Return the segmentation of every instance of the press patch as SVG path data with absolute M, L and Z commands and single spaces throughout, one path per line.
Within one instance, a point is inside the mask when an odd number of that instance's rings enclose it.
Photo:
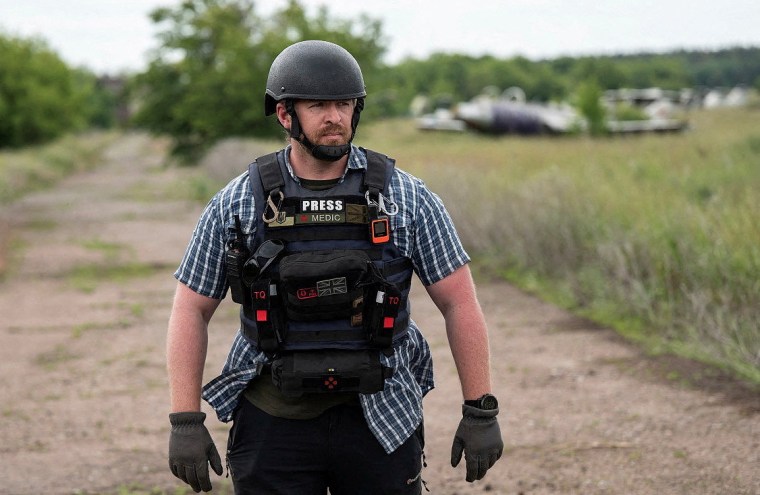
M 304 198 L 298 200 L 297 207 L 298 211 L 295 214 L 294 220 L 295 224 L 337 224 L 346 222 L 346 202 L 345 198 Z
M 343 199 L 303 199 L 301 202 L 301 207 L 300 211 L 303 213 L 307 213 L 311 212 L 315 213 L 344 212 L 345 202 Z

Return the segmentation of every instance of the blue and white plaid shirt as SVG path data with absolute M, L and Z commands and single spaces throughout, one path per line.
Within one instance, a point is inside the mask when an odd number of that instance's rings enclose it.
M 399 207 L 398 215 L 390 217 L 393 240 L 403 255 L 411 259 L 416 273 L 424 285 L 430 285 L 444 278 L 468 262 L 469 258 L 462 246 L 449 215 L 439 197 L 427 189 L 421 180 L 396 168 L 386 196 Z M 360 394 L 360 401 L 370 428 L 387 453 L 392 452 L 414 432 L 422 420 L 422 397 L 434 387 L 431 353 L 428 345 L 414 321 L 410 321 L 409 338 L 403 340 L 391 357 L 380 355 L 384 365 L 395 369 L 393 376 L 387 380 L 383 391 L 370 395 Z M 254 201 L 247 171 L 234 179 L 211 199 L 200 218 L 175 277 L 197 293 L 221 300 L 228 290 L 224 254 L 236 214 L 241 218 L 243 232 L 252 240 L 255 232 Z M 221 374 L 203 387 L 203 397 L 215 410 L 221 422 L 230 421 L 243 391 L 267 359 L 263 353 L 257 351 L 238 331 Z M 352 146 L 346 173 L 367 168 L 366 155 L 356 147 Z M 288 146 L 284 155 L 291 178 L 298 182 L 290 164 Z

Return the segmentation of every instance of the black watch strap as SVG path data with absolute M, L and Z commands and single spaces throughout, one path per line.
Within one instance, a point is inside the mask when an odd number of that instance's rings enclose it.
M 487 393 L 477 399 L 473 400 L 465 400 L 464 403 L 465 405 L 477 408 L 483 410 L 493 410 L 498 409 L 498 401 L 494 395 Z

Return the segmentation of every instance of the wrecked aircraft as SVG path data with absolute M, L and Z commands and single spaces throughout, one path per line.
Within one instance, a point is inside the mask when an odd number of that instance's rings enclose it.
M 459 103 L 450 109 L 440 109 L 433 113 L 421 116 L 417 121 L 418 128 L 424 130 L 464 131 L 468 129 L 489 134 L 513 134 L 517 135 L 560 134 L 582 131 L 586 126 L 584 118 L 569 104 L 546 104 L 526 102 L 525 95 L 521 88 L 510 88 L 500 95 L 496 95 L 490 90 L 468 102 Z M 687 126 L 687 121 L 676 116 L 681 106 L 672 96 L 656 87 L 644 90 L 619 90 L 605 93 L 602 101 L 611 117 L 607 122 L 609 133 L 669 132 L 684 130 Z M 642 119 L 617 120 L 615 109 L 623 104 L 640 109 Z
M 539 134 L 557 134 L 569 132 L 573 125 L 577 125 L 578 119 L 576 112 L 569 107 L 552 106 L 505 100 L 479 100 L 458 105 L 455 114 L 457 119 L 461 120 L 470 128 L 478 131 L 496 134 L 518 134 L 522 135 Z

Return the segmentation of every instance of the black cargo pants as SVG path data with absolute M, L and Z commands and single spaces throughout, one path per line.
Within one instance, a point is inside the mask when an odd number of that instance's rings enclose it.
M 228 464 L 236 495 L 262 494 L 305 495 L 326 495 L 329 488 L 331 495 L 375 494 L 380 495 L 419 495 L 422 491 L 422 453 L 424 445 L 424 433 L 422 427 L 394 452 L 387 454 L 370 431 L 358 405 L 342 405 L 331 408 L 317 418 L 304 420 L 292 420 L 274 417 L 262 411 L 242 397 L 241 403 L 236 412 L 228 443 Z

